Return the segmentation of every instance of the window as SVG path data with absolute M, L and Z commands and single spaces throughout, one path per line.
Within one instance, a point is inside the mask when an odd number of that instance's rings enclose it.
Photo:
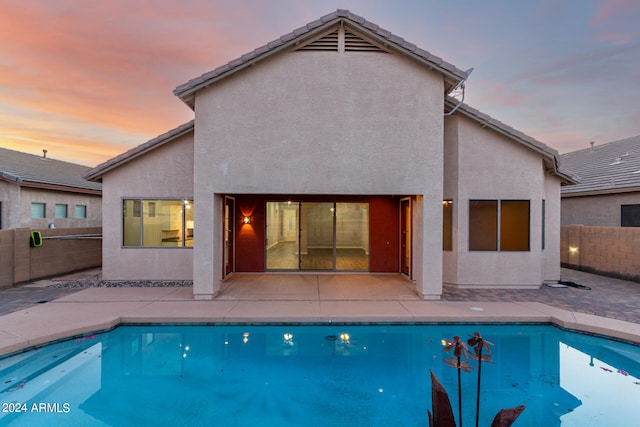
M 65 204 L 56 204 L 55 206 L 54 213 L 54 217 L 57 218 L 67 218 L 67 205 Z
M 640 204 L 636 204 L 632 205 L 621 205 L 621 227 L 640 227 Z
M 32 202 L 31 205 L 31 218 L 45 218 L 46 216 L 46 205 L 47 204 L 43 203 Z
M 452 228 L 452 219 L 453 215 L 452 200 L 445 200 L 441 203 L 443 203 L 443 250 L 452 250 L 452 243 L 453 239 Z
M 193 246 L 193 200 L 156 200 L 134 199 L 123 199 L 123 246 L 136 247 L 182 247 Z
M 266 202 L 266 269 L 271 270 L 304 270 L 367 271 L 369 267 L 369 203 L 323 202 L 287 202 Z
M 76 205 L 75 208 L 75 218 L 86 218 L 87 216 L 86 209 L 86 205 Z
M 471 200 L 469 211 L 469 251 L 529 251 L 530 218 L 529 209 L 530 202 L 526 200 Z

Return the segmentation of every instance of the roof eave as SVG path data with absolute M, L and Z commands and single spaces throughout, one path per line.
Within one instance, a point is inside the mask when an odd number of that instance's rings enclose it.
M 618 194 L 625 193 L 640 192 L 640 186 L 634 186 L 632 187 L 606 188 L 593 190 L 562 192 L 561 195 L 562 198 L 580 197 L 587 196 L 593 196 L 611 194 Z
M 83 174 L 82 178 L 88 181 L 97 182 L 101 182 L 102 178 L 104 174 L 149 152 L 189 133 L 193 132 L 194 126 L 194 121 L 192 120 L 159 136 L 129 150 L 99 165 Z
M 7 181 L 18 184 L 19 185 L 23 182 L 23 178 L 20 177 L 8 172 L 2 171 L 4 172 L 0 172 L 0 179 L 6 181 Z
M 542 156 L 549 171 L 560 178 L 562 185 L 571 185 L 579 183 L 579 178 L 560 166 L 560 154 L 555 150 L 511 127 L 465 104 L 461 104 L 455 112 L 465 116 L 500 134 L 518 142 Z M 453 107 L 453 101 L 447 98 L 445 105 L 449 107 Z
M 102 195 L 102 190 L 82 187 L 72 186 L 34 181 L 26 181 L 26 180 L 22 182 L 21 186 L 27 188 L 35 188 L 45 190 L 62 191 L 60 192 L 75 193 L 95 195 Z

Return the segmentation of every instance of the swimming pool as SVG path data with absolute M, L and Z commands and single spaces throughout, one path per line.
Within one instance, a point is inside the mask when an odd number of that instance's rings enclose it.
M 453 405 L 457 409 L 457 372 L 442 361 L 451 355 L 444 351 L 443 340 L 458 335 L 465 339 L 476 330 L 493 343 L 491 364 L 482 364 L 481 426 L 489 426 L 497 410 L 525 404 L 526 408 L 513 426 L 633 426 L 640 395 L 640 346 L 570 332 L 546 325 L 446 325 L 170 326 L 122 326 L 105 333 L 89 335 L 0 359 L 0 425 L 25 426 L 48 425 L 135 426 L 145 425 L 288 426 L 407 426 L 428 425 L 427 410 L 431 409 L 430 369 L 436 374 L 449 393 Z M 474 425 L 477 376 L 474 372 L 462 374 L 464 425 Z

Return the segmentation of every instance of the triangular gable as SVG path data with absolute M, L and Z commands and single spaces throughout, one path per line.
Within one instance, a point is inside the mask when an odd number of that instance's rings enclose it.
M 151 151 L 194 131 L 194 119 L 184 124 L 152 139 L 125 152 L 105 162 L 86 172 L 82 177 L 89 181 L 101 181 L 103 174 Z
M 500 121 L 466 104 L 462 103 L 456 111 L 456 114 L 461 114 L 479 123 L 483 127 L 487 127 L 536 152 L 542 156 L 547 171 L 557 176 L 561 179 L 562 185 L 571 185 L 579 182 L 579 178 L 570 171 L 561 166 L 560 156 L 556 150 Z M 451 110 L 458 104 L 457 100 L 448 97 L 445 101 L 445 109 Z
M 378 50 L 403 54 L 428 68 L 441 74 L 445 81 L 445 94 L 449 92 L 469 76 L 466 72 L 443 60 L 371 22 L 347 10 L 338 10 L 291 32 L 228 63 L 175 88 L 173 93 L 193 109 L 194 107 L 194 97 L 196 92 L 253 64 L 278 53 L 292 49 L 306 48 L 318 50 L 333 49 L 334 44 L 340 49 L 340 32 L 344 31 L 344 42 L 350 51 L 365 51 Z

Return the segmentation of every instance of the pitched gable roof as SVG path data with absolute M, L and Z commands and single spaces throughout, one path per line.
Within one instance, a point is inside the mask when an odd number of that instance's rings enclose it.
M 101 181 L 103 173 L 118 167 L 146 153 L 189 133 L 192 133 L 194 129 L 194 119 L 188 122 L 171 130 L 148 141 L 121 154 L 85 172 L 83 178 L 90 181 Z
M 580 177 L 580 184 L 562 189 L 562 197 L 580 196 L 594 194 L 601 194 L 640 191 L 640 135 L 563 154 L 561 158 L 564 165 Z
M 89 167 L 17 151 L 4 148 L 0 148 L 0 179 L 23 186 L 28 187 L 94 194 L 101 194 L 101 184 L 90 182 L 81 177 L 87 171 Z
M 456 114 L 461 114 L 479 123 L 484 127 L 488 127 L 524 146 L 542 155 L 547 170 L 561 178 L 563 187 L 566 185 L 570 186 L 579 182 L 579 177 L 574 174 L 567 166 L 561 163 L 561 158 L 556 150 L 500 121 L 462 102 L 456 111 Z M 450 97 L 445 100 L 446 108 L 450 110 L 458 104 L 458 101 Z
M 309 23 L 226 64 L 178 86 L 174 91 L 175 95 L 192 108 L 194 107 L 194 96 L 197 91 L 210 85 L 217 81 L 245 68 L 258 61 L 262 60 L 282 51 L 304 43 L 327 32 L 332 27 L 342 25 L 363 34 L 388 49 L 408 56 L 429 68 L 442 74 L 445 80 L 445 93 L 449 93 L 456 85 L 468 77 L 466 72 L 424 50 L 383 28 L 347 10 L 338 9 L 338 10 Z

